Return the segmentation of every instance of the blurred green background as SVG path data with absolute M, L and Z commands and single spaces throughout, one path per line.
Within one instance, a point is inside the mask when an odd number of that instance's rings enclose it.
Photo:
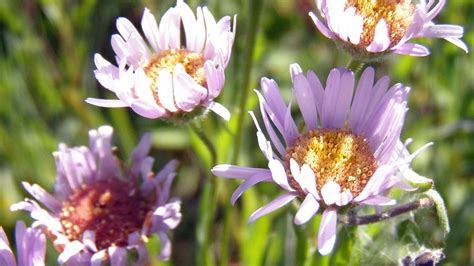
M 93 75 L 93 55 L 98 52 L 113 62 L 113 52 L 109 42 L 111 34 L 116 33 L 115 19 L 120 16 L 126 17 L 139 27 L 144 6 L 150 8 L 157 18 L 176 1 L 144 0 L 140 1 L 122 0 L 115 1 L 83 0 L 2 0 L 0 4 L 0 221 L 12 240 L 14 223 L 19 218 L 31 221 L 25 214 L 8 212 L 9 206 L 26 196 L 20 184 L 22 180 L 39 184 L 50 191 L 55 177 L 55 166 L 51 154 L 62 141 L 72 146 L 87 144 L 87 130 L 108 123 L 115 128 L 115 144 L 126 159 L 144 131 L 152 131 L 156 169 L 172 158 L 180 159 L 181 165 L 172 194 L 181 197 L 183 202 L 183 222 L 174 233 L 172 265 L 195 265 L 197 220 L 206 211 L 198 209 L 204 182 L 209 176 L 209 156 L 199 139 L 186 127 L 172 125 L 156 120 L 147 120 L 126 109 L 103 109 L 84 103 L 86 97 L 115 98 L 98 84 Z M 444 238 L 433 210 L 425 210 L 413 216 L 405 215 L 402 225 L 389 222 L 361 228 L 369 237 L 364 244 L 377 247 L 370 256 L 380 257 L 385 264 L 397 264 L 400 259 L 421 246 L 440 248 L 446 247 L 444 265 L 468 265 L 474 262 L 474 54 L 467 54 L 444 40 L 419 40 L 430 48 L 432 55 L 424 58 L 393 56 L 377 66 L 377 75 L 390 74 L 393 83 L 401 82 L 412 87 L 406 124 L 402 138 L 413 138 L 412 151 L 431 140 L 436 144 L 415 160 L 413 166 L 421 174 L 432 178 L 446 202 L 451 225 L 451 233 Z M 228 125 L 212 114 L 203 123 L 203 128 L 216 142 L 220 163 L 231 162 L 232 134 L 238 111 L 237 101 L 242 95 L 245 56 L 252 50 L 246 44 L 247 29 L 258 29 L 249 89 L 258 88 L 260 77 L 267 76 L 276 79 L 288 99 L 290 95 L 289 65 L 297 61 L 305 71 L 311 67 L 323 81 L 332 67 L 345 66 L 350 58 L 317 31 L 307 15 L 314 7 L 313 1 L 265 1 L 259 27 L 249 25 L 253 1 L 187 1 L 193 9 L 198 5 L 207 5 L 215 17 L 237 14 L 237 33 L 231 62 L 226 71 L 226 86 L 218 101 L 228 107 L 234 116 Z M 295 236 L 302 233 L 292 227 L 289 212 L 280 211 L 251 225 L 245 225 L 250 213 L 271 199 L 279 192 L 275 187 L 263 185 L 247 192 L 230 214 L 230 265 L 291 265 L 297 262 L 299 244 L 295 242 Z M 463 25 L 465 30 L 464 40 L 470 48 L 474 47 L 474 2 L 470 0 L 449 1 L 441 14 L 436 18 L 436 22 Z M 223 206 L 229 204 L 230 194 L 237 185 L 235 181 L 219 180 L 219 204 L 213 228 L 214 237 L 210 252 L 219 258 L 224 221 Z M 239 160 L 241 165 L 264 166 L 266 161 L 256 148 L 255 128 L 246 114 L 243 139 Z M 402 226 L 414 231 L 407 234 L 414 246 L 394 252 L 391 236 L 378 232 L 395 226 L 399 234 Z M 247 110 L 257 110 L 255 95 L 251 91 Z M 322 259 L 325 264 L 335 262 Z M 54 254 L 47 260 L 55 261 Z

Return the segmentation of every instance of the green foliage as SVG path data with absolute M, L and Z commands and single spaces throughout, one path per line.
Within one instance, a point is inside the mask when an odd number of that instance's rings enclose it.
M 416 254 L 423 248 L 445 248 L 446 265 L 467 265 L 474 235 L 474 77 L 474 55 L 464 53 L 444 40 L 423 40 L 430 48 L 432 55 L 424 58 L 393 56 L 377 66 L 379 75 L 389 73 L 392 83 L 401 82 L 411 86 L 410 107 L 403 136 L 413 138 L 412 151 L 430 141 L 436 143 L 416 159 L 413 166 L 420 173 L 434 179 L 436 188 L 444 199 L 452 230 L 446 239 L 434 208 L 376 224 L 351 229 L 339 227 L 337 247 L 332 257 L 321 257 L 315 249 L 320 215 L 303 227 L 294 227 L 286 209 L 264 217 L 250 225 L 246 224 L 250 214 L 282 191 L 264 185 L 249 190 L 226 215 L 225 210 L 233 190 L 239 184 L 229 180 L 218 180 L 214 191 L 206 190 L 205 182 L 210 178 L 211 158 L 206 147 L 198 137 L 184 126 L 173 126 L 160 121 L 147 120 L 126 109 L 103 109 L 84 103 L 86 97 L 114 97 L 94 80 L 93 54 L 100 53 L 110 60 L 114 56 L 109 42 L 111 34 L 116 32 L 115 19 L 120 16 L 129 18 L 135 25 L 139 25 L 144 6 L 150 8 L 157 17 L 176 2 L 171 0 L 115 1 L 84 0 L 80 1 L 42 0 L 38 1 L 0 1 L 0 163 L 0 221 L 12 240 L 15 220 L 26 216 L 9 212 L 8 207 L 26 196 L 19 183 L 24 180 L 51 189 L 56 174 L 52 155 L 61 141 L 73 146 L 87 144 L 87 130 L 109 123 L 116 129 L 115 142 L 123 159 L 128 155 L 145 131 L 153 132 L 153 154 L 159 167 L 174 157 L 182 163 L 172 194 L 182 198 L 184 222 L 174 231 L 172 264 L 193 265 L 204 230 L 211 230 L 212 237 L 204 264 L 281 265 L 396 265 L 406 256 Z M 252 69 L 244 69 L 249 29 L 249 1 L 230 1 L 204 0 L 216 18 L 237 13 L 237 34 L 231 62 L 226 72 L 226 85 L 218 101 L 229 108 L 234 117 L 226 124 L 212 114 L 202 123 L 202 130 L 211 137 L 218 150 L 217 163 L 230 163 L 238 113 L 244 111 L 243 138 L 239 158 L 240 165 L 265 166 L 265 159 L 256 148 L 255 129 L 246 111 L 257 110 L 257 99 L 251 89 L 259 87 L 260 77 L 267 76 L 277 80 L 285 96 L 289 99 L 291 83 L 288 68 L 291 63 L 298 62 L 304 70 L 311 68 L 321 77 L 325 77 L 331 68 L 345 65 L 350 57 L 319 34 L 307 15 L 308 1 L 266 1 L 257 33 Z M 470 1 L 448 1 L 437 22 L 465 25 L 465 39 L 469 47 L 474 47 L 474 3 Z M 228 261 L 220 261 L 225 215 L 230 222 Z M 237 104 L 242 96 L 244 71 L 250 71 L 248 103 L 246 110 L 239 110 Z M 214 195 L 219 204 L 211 216 L 205 204 Z M 201 217 L 213 217 L 210 229 L 197 222 Z M 149 249 L 155 251 L 160 244 L 153 238 Z M 48 262 L 54 262 L 57 254 L 49 253 Z M 200 1 L 191 1 L 189 5 L 196 7 Z

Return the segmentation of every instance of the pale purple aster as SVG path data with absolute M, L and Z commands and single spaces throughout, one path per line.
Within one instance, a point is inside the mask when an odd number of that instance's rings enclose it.
M 224 71 L 229 62 L 235 35 L 235 16 L 233 23 L 229 16 L 224 16 L 217 22 L 207 7 L 197 7 L 196 16 L 185 2 L 178 0 L 176 7 L 169 8 L 161 18 L 159 26 L 154 16 L 148 9 L 144 10 L 141 25 L 145 37 L 141 35 L 128 19 L 122 17 L 118 18 L 116 24 L 119 34 L 112 35 L 111 44 L 115 54 L 116 65 L 109 62 L 99 54 L 95 54 L 95 76 L 101 85 L 115 93 L 118 99 L 100 99 L 88 98 L 85 102 L 104 107 L 131 107 L 135 112 L 144 117 L 153 119 L 158 118 L 170 119 L 176 121 L 188 117 L 193 117 L 211 110 L 227 120 L 230 118 L 230 112 L 225 107 L 214 101 L 223 88 L 225 80 Z M 186 40 L 180 39 L 183 34 Z
M 24 222 L 18 220 L 15 227 L 15 238 L 17 258 L 16 258 L 12 251 L 8 240 L 2 227 L 0 225 L 0 265 L 17 266 L 40 266 L 45 265 L 46 241 L 45 236 L 39 229 L 33 228 L 27 228 Z
M 69 148 L 64 144 L 59 144 L 59 150 L 53 154 L 56 162 L 57 174 L 53 195 L 39 186 L 23 182 L 23 186 L 40 204 L 30 198 L 11 206 L 11 210 L 27 210 L 34 220 L 33 226 L 43 228 L 51 238 L 55 246 L 60 252 L 57 263 L 71 265 L 100 265 L 101 261 L 109 260 L 112 265 L 125 265 L 129 250 L 136 250 L 139 255 L 135 265 L 144 265 L 148 257 L 145 245 L 150 235 L 157 234 L 160 239 L 161 247 L 159 259 L 167 260 L 171 253 L 171 244 L 167 231 L 175 228 L 181 221 L 180 201 L 174 198 L 169 199 L 170 186 L 175 176 L 176 161 L 171 161 L 156 174 L 152 173 L 153 158 L 148 156 L 151 146 L 151 134 L 145 134 L 133 151 L 129 162 L 122 162 L 115 156 L 112 144 L 113 129 L 109 126 L 102 126 L 95 130 L 89 130 L 90 147 L 81 146 Z
M 213 174 L 227 178 L 245 179 L 243 183 L 236 189 L 231 198 L 232 205 L 250 187 L 260 182 L 276 182 L 285 192 L 267 205 L 256 210 L 249 218 L 249 223 L 287 204 L 298 197 L 302 202 L 294 218 L 294 224 L 303 224 L 309 221 L 319 210 L 323 210 L 318 235 L 318 251 L 324 255 L 330 253 L 335 243 L 336 236 L 337 214 L 341 207 L 359 205 L 383 206 L 395 204 L 395 200 L 385 195 L 393 187 L 399 187 L 406 190 L 414 189 L 404 181 L 403 174 L 415 174 L 408 165 L 419 152 L 409 155 L 404 144 L 400 142 L 400 134 L 404 123 L 409 88 L 397 83 L 389 88 L 389 78 L 385 76 L 374 82 L 374 68 L 368 68 L 363 72 L 356 87 L 353 71 L 342 68 L 337 68 L 330 71 L 325 88 L 311 69 L 305 76 L 299 66 L 295 64 L 290 67 L 293 86 L 293 95 L 297 101 L 304 125 L 304 129 L 300 130 L 292 116 L 291 103 L 286 105 L 274 80 L 263 78 L 261 82 L 262 91 L 256 91 L 260 104 L 260 110 L 266 135 L 254 114 L 250 112 L 256 126 L 259 147 L 268 161 L 268 168 L 256 168 L 223 164 L 215 166 L 212 170 Z
M 436 24 L 432 21 L 442 10 L 446 2 L 445 0 L 420 0 L 415 4 L 412 0 L 394 1 L 340 0 L 315 0 L 319 16 L 313 12 L 309 13 L 319 31 L 325 36 L 339 43 L 356 57 L 367 59 L 376 58 L 380 55 L 391 53 L 415 56 L 426 56 L 430 54 L 429 49 L 422 45 L 408 42 L 413 38 L 443 38 L 467 52 L 469 47 L 460 39 L 463 35 L 464 31 L 462 26 L 446 24 Z

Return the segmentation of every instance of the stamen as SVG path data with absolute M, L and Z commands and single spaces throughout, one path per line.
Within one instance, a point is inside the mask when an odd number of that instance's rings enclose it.
M 389 37 L 391 41 L 390 47 L 392 47 L 398 43 L 405 34 L 409 26 L 413 20 L 414 6 L 411 0 L 346 0 L 346 8 L 351 7 L 356 7 L 356 14 L 361 15 L 364 20 L 364 27 L 360 42 L 358 46 L 365 48 L 373 41 L 376 26 L 380 19 L 384 19 L 388 25 L 389 31 Z
M 300 167 L 306 163 L 314 172 L 317 180 L 316 185 L 319 192 L 326 183 L 330 181 L 338 183 L 341 187 L 343 191 L 350 191 L 354 197 L 360 194 L 377 167 L 377 163 L 367 142 L 361 135 L 353 134 L 350 130 L 342 129 L 317 129 L 309 132 L 299 137 L 291 147 L 287 148 L 286 152 L 285 161 L 289 183 L 295 189 L 304 197 L 304 193 L 299 185 L 293 177 L 289 169 L 290 159 L 294 159 Z
M 152 80 L 151 89 L 157 103 L 160 104 L 157 94 L 157 86 L 159 71 L 166 68 L 172 73 L 173 73 L 175 65 L 179 63 L 182 64 L 186 72 L 199 84 L 205 87 L 207 86 L 206 81 L 204 70 L 203 68 L 205 60 L 202 54 L 192 52 L 186 49 L 171 49 L 169 50 L 165 50 L 158 54 L 154 54 L 151 58 L 148 64 L 144 67 L 144 71 L 147 76 Z
M 146 217 L 151 208 L 151 204 L 138 193 L 135 187 L 128 183 L 114 179 L 104 179 L 84 186 L 69 197 L 67 201 L 63 202 L 60 218 L 65 234 L 70 241 L 78 240 L 82 241 L 83 234 L 87 229 L 95 232 L 96 243 L 98 250 L 114 246 L 128 246 L 128 234 L 142 229 Z

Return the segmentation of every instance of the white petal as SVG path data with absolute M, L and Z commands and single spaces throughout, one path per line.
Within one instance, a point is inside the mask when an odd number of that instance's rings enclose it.
M 374 53 L 382 52 L 386 50 L 390 45 L 391 39 L 390 41 L 388 25 L 384 19 L 380 19 L 376 26 L 375 31 L 374 38 L 371 44 L 368 45 L 366 49 L 368 51 Z
M 270 160 L 268 166 L 271 171 L 273 180 L 279 185 L 286 190 L 290 191 L 294 191 L 294 189 L 290 187 L 287 177 L 286 172 L 283 166 L 279 161 L 275 160 Z
M 337 213 L 336 209 L 332 208 L 327 208 L 323 213 L 319 229 L 318 236 L 318 249 L 321 255 L 325 255 L 329 254 L 332 250 L 335 244 L 336 239 L 337 217 Z
M 321 190 L 322 197 L 326 205 L 331 205 L 336 203 L 340 197 L 340 193 L 341 189 L 340 185 L 334 182 L 330 181 L 323 186 Z
M 317 200 L 315 199 L 313 195 L 309 194 L 308 193 L 306 197 L 304 200 L 295 216 L 294 221 L 295 224 L 300 225 L 305 223 L 309 221 L 319 209 L 319 204 Z

